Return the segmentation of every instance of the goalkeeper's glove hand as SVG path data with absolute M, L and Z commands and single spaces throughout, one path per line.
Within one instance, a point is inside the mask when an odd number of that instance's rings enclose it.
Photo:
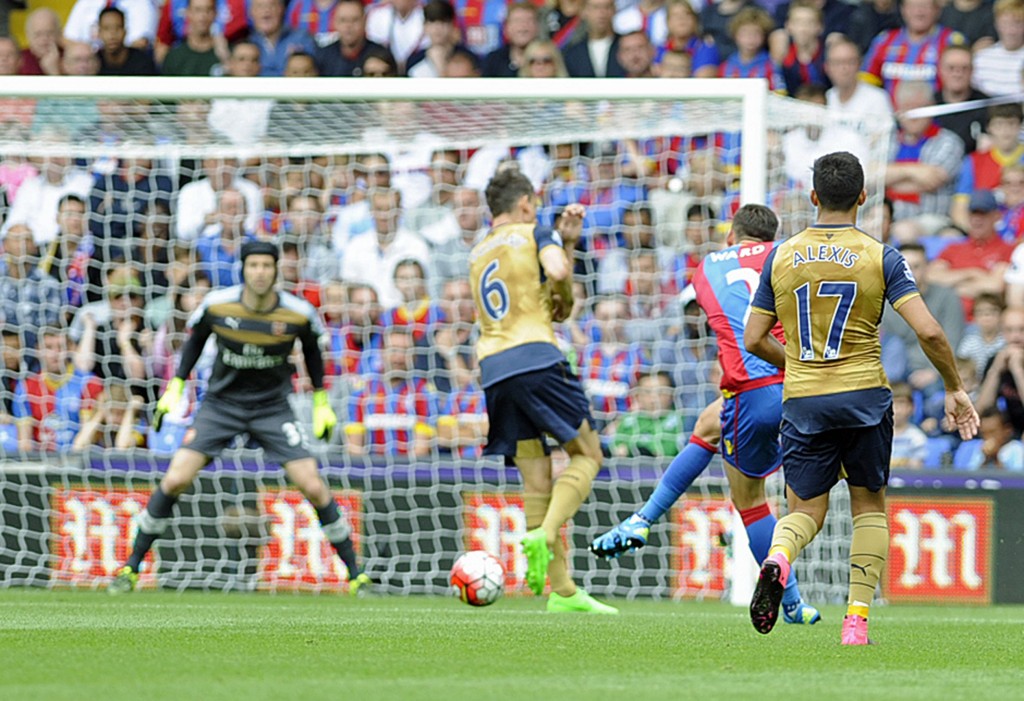
M 329 404 L 328 397 L 326 390 L 316 390 L 313 394 L 313 432 L 315 437 L 326 442 L 330 439 L 332 431 L 337 423 L 337 418 L 335 413 Z
M 156 432 L 160 430 L 163 418 L 167 414 L 173 412 L 177 407 L 183 395 L 185 385 L 185 381 L 175 376 L 169 383 L 163 394 L 158 401 L 156 406 L 156 410 L 153 417 L 153 428 Z

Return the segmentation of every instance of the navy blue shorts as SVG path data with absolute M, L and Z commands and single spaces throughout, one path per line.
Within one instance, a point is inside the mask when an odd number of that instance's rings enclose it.
M 517 375 L 487 387 L 485 393 L 489 427 L 488 438 L 484 455 L 504 455 L 508 464 L 518 455 L 520 442 L 540 440 L 545 455 L 551 451 L 542 439 L 545 434 L 552 436 L 561 445 L 576 438 L 580 426 L 586 421 L 593 426 L 589 403 L 579 379 L 564 361 L 550 367 Z
M 876 493 L 888 483 L 893 433 L 893 413 L 890 405 L 879 425 L 837 429 L 815 434 L 802 434 L 787 420 L 783 419 L 781 431 L 785 482 L 801 499 L 810 499 L 827 493 L 840 479 L 844 470 L 848 485 L 862 487 Z
M 779 432 L 782 414 L 782 393 L 783 384 L 779 383 L 758 388 L 729 396 L 726 392 L 720 416 L 722 436 L 722 457 L 730 465 L 749 477 L 763 478 L 778 469 L 782 460 L 782 451 L 779 441 Z

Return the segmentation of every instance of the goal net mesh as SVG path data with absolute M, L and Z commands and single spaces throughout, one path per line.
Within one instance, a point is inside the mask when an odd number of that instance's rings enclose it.
M 575 278 L 584 301 L 558 336 L 584 379 L 608 456 L 590 498 L 563 534 L 573 544 L 572 573 L 592 593 L 615 597 L 724 598 L 754 577 L 718 460 L 653 530 L 648 548 L 611 564 L 595 561 L 584 546 L 642 504 L 716 392 L 719 374 L 713 338 L 687 291 L 688 279 L 704 253 L 724 245 L 730 216 L 750 195 L 741 188 L 744 103 L 742 98 L 409 100 L 393 99 L 225 99 L 71 98 L 41 94 L 4 96 L 0 151 L 0 211 L 5 239 L 4 368 L 0 493 L 0 585 L 102 587 L 128 554 L 138 515 L 176 447 L 187 441 L 209 375 L 210 357 L 199 363 L 182 410 L 157 434 L 147 426 L 150 408 L 171 375 L 185 335 L 184 321 L 208 289 L 238 282 L 237 247 L 249 237 L 282 243 L 281 286 L 315 304 L 324 318 L 329 389 L 340 424 L 330 443 L 309 442 L 355 528 L 357 544 L 369 572 L 386 593 L 445 593 L 449 566 L 465 549 L 488 549 L 505 563 L 509 592 L 522 592 L 525 563 L 517 544 L 526 527 L 516 470 L 480 456 L 483 407 L 471 351 L 473 332 L 464 294 L 467 244 L 487 223 L 481 192 L 498 167 L 519 167 L 537 187 L 539 220 L 549 224 L 570 201 L 589 207 Z M 347 575 L 317 526 L 315 513 L 275 465 L 241 435 L 181 499 L 170 528 L 147 561 L 142 585 L 178 588 L 335 591 L 346 588 Z M 822 107 L 769 95 L 765 114 L 767 159 L 764 200 L 780 215 L 784 237 L 811 223 L 810 164 L 822 152 L 852 150 L 866 166 L 869 197 L 861 226 L 877 231 L 890 125 L 832 120 Z M 837 488 L 826 528 L 795 565 L 807 601 L 830 602 L 845 597 L 849 510 L 845 490 Z M 622 419 L 645 408 L 636 385 L 652 369 L 671 380 L 654 435 L 627 434 Z M 386 269 L 356 258 L 361 243 L 387 227 L 398 230 Z M 309 436 L 310 397 L 299 371 L 292 403 Z M 411 331 L 413 343 L 396 351 L 381 339 L 393 325 Z M 774 512 L 783 513 L 782 480 L 777 474 L 766 481 Z M 385 386 L 414 388 L 388 399 L 373 394 Z

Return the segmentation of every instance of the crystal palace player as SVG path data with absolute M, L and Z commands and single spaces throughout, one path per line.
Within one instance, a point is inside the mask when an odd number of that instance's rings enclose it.
M 195 419 L 196 434 L 191 442 L 176 452 L 166 473 L 139 517 L 139 527 L 130 558 L 108 588 L 113 594 L 134 589 L 142 562 L 154 542 L 167 527 L 177 498 L 190 486 L 201 469 L 243 431 L 260 444 L 269 460 L 280 462 L 289 476 L 315 508 L 322 530 L 348 568 L 351 594 L 370 583 L 368 576 L 360 572 L 348 522 L 319 473 L 316 459 L 309 454 L 299 422 L 286 401 L 294 369 L 288 360 L 296 339 L 300 339 L 308 375 L 316 390 L 313 396 L 313 431 L 317 438 L 326 439 L 337 422 L 323 387 L 323 365 L 319 344 L 323 331 L 314 307 L 290 294 L 276 291 L 278 249 L 273 243 L 252 240 L 241 247 L 243 284 L 209 293 L 188 322 L 191 333 L 183 349 L 177 373 L 158 402 L 154 418 L 154 427 L 181 401 L 184 384 L 211 334 L 216 336 L 217 356 L 205 399 Z
M 672 462 L 648 502 L 630 518 L 593 542 L 590 549 L 596 556 L 608 558 L 645 545 L 651 525 L 662 516 L 708 465 L 725 428 L 723 455 L 732 498 L 747 531 L 751 551 L 759 564 L 766 558 L 776 521 L 765 500 L 764 478 L 779 468 L 781 456 L 778 433 L 780 423 L 783 374 L 778 368 L 746 352 L 741 341 L 753 294 L 757 288 L 763 264 L 772 249 L 779 222 L 775 214 L 764 205 L 743 205 L 733 218 L 731 235 L 737 244 L 704 257 L 692 279 L 699 305 L 705 311 L 717 339 L 723 372 L 721 386 L 723 398 L 710 404 L 701 415 L 688 445 Z M 794 576 L 788 581 L 783 601 L 786 622 L 811 625 L 821 619 L 817 610 L 803 603 Z
M 779 521 L 750 606 L 752 624 L 761 634 L 773 629 L 792 561 L 817 533 L 825 520 L 831 488 L 843 477 L 848 483 L 853 521 L 848 606 L 840 640 L 847 645 L 867 645 L 867 612 L 888 553 L 889 538 L 884 495 L 888 477 L 893 433 L 892 397 L 882 365 L 878 328 L 886 299 L 914 330 L 925 353 L 941 375 L 946 388 L 946 416 L 965 440 L 976 434 L 979 419 L 963 386 L 946 336 L 922 300 L 909 267 L 898 252 L 855 227 L 857 211 L 866 199 L 863 169 L 855 156 L 842 152 L 824 155 L 814 162 L 811 201 L 818 209 L 817 223 L 775 247 L 766 259 L 744 335 L 746 349 L 785 370 L 781 433 L 789 513 Z M 771 332 L 780 320 L 788 343 L 783 347 Z
M 493 219 L 491 231 L 470 253 L 470 281 L 481 327 L 477 348 L 489 422 L 485 454 L 502 455 L 517 466 L 522 476 L 527 529 L 523 544 L 527 560 L 526 582 L 534 594 L 541 595 L 550 573 L 552 591 L 547 604 L 548 611 L 618 614 L 618 610 L 595 600 L 572 582 L 559 530 L 574 514 L 589 494 L 603 455 L 583 387 L 557 346 L 552 326 L 553 318 L 566 319 L 572 307 L 572 254 L 582 229 L 585 208 L 575 203 L 565 207 L 559 233 L 537 225 L 534 186 L 516 168 L 499 171 L 487 186 L 486 197 Z M 570 454 L 570 464 L 552 485 L 552 465 L 544 435 L 552 435 Z

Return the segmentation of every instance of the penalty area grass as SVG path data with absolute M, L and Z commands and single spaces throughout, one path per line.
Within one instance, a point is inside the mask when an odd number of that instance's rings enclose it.
M 780 625 L 767 637 L 754 632 L 745 610 L 721 603 L 612 601 L 622 609 L 620 617 L 546 614 L 541 599 L 508 596 L 489 608 L 474 609 L 449 598 L 385 596 L 355 599 L 334 596 L 141 592 L 119 598 L 93 591 L 0 590 L 0 648 L 3 652 L 0 700 L 237 701 L 328 699 L 523 701 L 629 699 L 812 699 L 816 701 L 864 699 L 1024 699 L 1024 607 L 874 607 L 870 633 L 877 644 L 863 649 L 839 646 L 841 607 L 825 607 L 822 622 L 812 627 Z

